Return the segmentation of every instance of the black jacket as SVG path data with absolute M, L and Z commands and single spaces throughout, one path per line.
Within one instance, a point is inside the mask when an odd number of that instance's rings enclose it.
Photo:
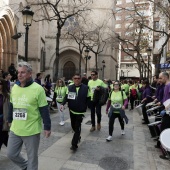
M 75 112 L 82 113 L 86 112 L 87 107 L 88 93 L 88 86 L 87 86 L 83 84 L 82 84 L 79 86 L 77 87 L 80 87 L 78 91 L 78 93 L 77 95 L 76 89 L 76 88 L 75 84 L 68 86 L 68 93 L 71 92 L 72 92 L 76 93 L 76 98 L 74 99 L 68 99 L 68 95 L 66 95 L 63 101 L 62 105 L 64 105 L 67 101 L 68 103 L 68 105 L 69 109 Z

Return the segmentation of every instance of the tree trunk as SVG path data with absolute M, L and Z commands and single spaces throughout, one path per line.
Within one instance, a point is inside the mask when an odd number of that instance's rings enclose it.
M 57 29 L 58 27 L 57 31 L 58 30 L 57 34 L 56 35 L 56 60 L 55 65 L 56 63 L 56 68 L 55 79 L 57 80 L 58 79 L 59 67 L 59 50 L 60 44 L 59 44 L 61 33 L 61 29 L 58 25 Z
M 81 76 L 81 67 L 82 55 L 82 50 L 80 48 L 80 53 L 79 66 L 79 73 Z
M 160 71 L 160 64 L 161 54 L 159 54 L 159 57 L 158 55 L 156 60 L 155 67 L 155 75 L 159 75 Z
M 98 62 L 97 61 L 98 55 L 99 54 L 95 53 L 95 59 L 96 71 L 98 71 Z

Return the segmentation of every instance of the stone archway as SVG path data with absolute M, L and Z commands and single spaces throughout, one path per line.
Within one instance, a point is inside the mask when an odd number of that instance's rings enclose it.
M 8 69 L 8 65 L 9 67 L 11 63 L 15 63 L 17 58 L 17 41 L 12 39 L 11 37 L 16 33 L 16 30 L 14 22 L 14 16 L 12 10 L 9 8 L 5 8 L 0 14 L 0 68 L 7 71 Z
M 64 76 L 66 80 L 72 79 L 72 77 L 75 73 L 76 71 L 76 67 L 74 63 L 70 61 L 69 61 L 65 63 L 63 70 L 63 78 Z

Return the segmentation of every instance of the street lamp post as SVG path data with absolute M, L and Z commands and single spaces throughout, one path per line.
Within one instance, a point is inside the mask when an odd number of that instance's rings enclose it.
M 28 34 L 29 26 L 31 26 L 32 21 L 34 13 L 30 8 L 31 7 L 27 6 L 22 10 L 23 18 L 23 25 L 24 25 L 26 30 L 25 37 L 25 61 L 28 61 Z
M 118 78 L 118 70 L 119 66 L 117 65 L 115 66 L 116 72 L 116 81 Z
M 103 59 L 102 64 L 103 64 L 102 67 L 102 79 L 104 79 L 104 70 L 106 66 L 105 65 L 105 61 Z
M 152 49 L 150 48 L 147 49 L 148 60 L 148 64 L 147 62 L 148 67 L 148 71 L 147 69 L 148 73 L 147 72 L 148 81 L 150 79 L 149 76 L 149 71 L 150 71 L 149 67 L 149 63 Z
M 85 72 L 87 75 L 87 60 L 90 60 L 91 56 L 89 56 L 89 49 L 86 47 L 85 51 L 84 49 L 85 55 L 85 61 L 86 59 L 85 68 Z

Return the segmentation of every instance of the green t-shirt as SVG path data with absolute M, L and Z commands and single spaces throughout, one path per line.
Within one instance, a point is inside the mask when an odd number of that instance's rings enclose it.
M 123 88 L 126 94 L 129 93 L 129 85 L 127 84 L 123 84 Z
M 55 89 L 56 97 L 56 101 L 61 103 L 66 95 L 67 89 L 67 87 L 65 86 L 61 86 L 63 87 L 56 87 Z
M 110 98 L 111 102 L 112 105 L 117 103 L 122 105 L 121 106 L 122 108 L 123 104 L 123 103 L 126 98 L 127 100 L 127 97 L 124 91 L 123 90 L 121 94 L 121 91 L 116 91 L 118 92 L 112 91 L 111 94 Z M 116 112 L 114 113 L 118 113 L 120 112 Z M 123 97 L 122 95 L 123 92 Z
M 10 101 L 13 105 L 13 119 L 12 124 L 10 130 L 14 132 L 14 134 L 18 135 L 19 136 L 29 136 L 37 134 L 41 132 L 42 128 L 42 119 L 39 111 L 39 107 L 47 106 L 48 104 L 46 98 L 45 92 L 42 86 L 34 82 L 29 86 L 24 88 L 17 85 L 14 85 L 12 89 L 10 97 Z
M 90 80 L 88 83 L 89 91 L 89 95 L 91 98 L 92 101 L 93 99 L 94 90 L 95 90 L 97 86 L 101 86 L 105 88 L 107 87 L 105 83 L 101 80 L 99 79 L 95 80 L 94 82 L 94 80 Z

